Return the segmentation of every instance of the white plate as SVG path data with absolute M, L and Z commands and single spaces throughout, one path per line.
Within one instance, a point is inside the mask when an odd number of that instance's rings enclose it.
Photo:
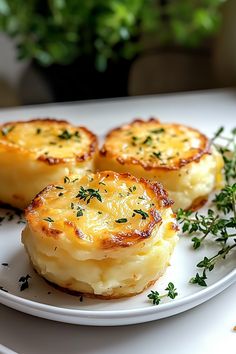
M 202 249 L 195 251 L 191 248 L 191 241 L 189 237 L 182 236 L 173 256 L 171 264 L 166 273 L 152 288 L 137 296 L 130 298 L 118 300 L 97 300 L 84 298 L 82 302 L 76 297 L 58 291 L 51 287 L 32 270 L 25 252 L 20 240 L 21 231 L 24 225 L 17 223 L 20 218 L 16 217 L 11 221 L 4 221 L 0 227 L 0 286 L 4 287 L 9 292 L 0 291 L 0 303 L 15 309 L 38 317 L 70 323 L 86 325 L 106 326 L 134 324 L 155 320 L 166 317 L 185 311 L 206 301 L 222 291 L 236 280 L 235 253 L 231 254 L 225 261 L 217 265 L 216 269 L 209 274 L 207 288 L 203 288 L 196 285 L 189 284 L 188 280 L 197 272 L 195 265 L 206 255 L 214 254 L 214 244 L 209 243 Z M 146 296 L 151 289 L 163 292 L 169 281 L 174 282 L 179 294 L 175 300 L 167 300 L 155 307 Z M 19 278 L 28 274 L 31 276 L 28 289 L 20 291 Z M 99 121 L 99 131 L 106 132 L 106 121 Z M 94 124 L 85 124 L 92 129 Z M 120 121 L 116 120 L 114 126 L 118 125 Z M 5 212 L 0 208 L 0 216 Z M 8 263 L 10 266 L 3 266 L 2 263 Z M 212 132 L 212 127 L 208 130 Z

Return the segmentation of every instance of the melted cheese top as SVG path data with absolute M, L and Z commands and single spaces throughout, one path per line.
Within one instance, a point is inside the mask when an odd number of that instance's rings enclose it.
M 150 236 L 152 230 L 155 225 L 161 222 L 164 210 L 169 207 L 168 200 L 165 193 L 158 184 L 151 185 L 146 180 L 140 181 L 134 177 L 127 174 L 121 174 L 106 171 L 95 174 L 91 174 L 84 176 L 80 179 L 71 177 L 65 177 L 64 181 L 48 187 L 36 197 L 26 212 L 26 218 L 31 224 L 34 230 L 40 228 L 47 236 L 58 237 L 63 233 L 74 242 L 85 243 L 99 245 L 104 248 L 110 248 L 116 245 L 129 245 L 133 242 L 141 238 Z
M 207 152 L 208 145 L 208 141 L 206 137 L 198 131 L 189 127 L 177 124 L 163 124 L 153 118 L 148 121 L 137 120 L 132 123 L 113 130 L 108 134 L 101 152 L 108 156 L 115 156 L 120 163 L 126 163 L 140 164 L 145 168 L 157 168 L 178 169 L 187 163 L 197 159 L 203 154 Z
M 94 135 L 85 129 L 80 127 L 75 127 L 64 121 L 49 119 L 37 119 L 27 122 L 11 122 L 0 126 L 0 144 L 4 144 L 12 147 L 19 148 L 23 151 L 29 152 L 36 156 L 36 158 L 43 156 L 47 158 L 51 157 L 56 158 L 73 158 L 76 156 L 83 156 L 89 153 L 91 144 L 93 144 L 96 139 Z

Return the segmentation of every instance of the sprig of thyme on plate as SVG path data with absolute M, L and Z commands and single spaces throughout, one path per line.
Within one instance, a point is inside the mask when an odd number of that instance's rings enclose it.
M 169 282 L 167 288 L 165 288 L 165 292 L 166 290 L 167 292 L 161 295 L 159 292 L 151 290 L 151 292 L 146 296 L 152 301 L 153 305 L 159 305 L 162 299 L 168 297 L 172 299 L 173 299 L 178 295 L 177 290 L 172 282 Z

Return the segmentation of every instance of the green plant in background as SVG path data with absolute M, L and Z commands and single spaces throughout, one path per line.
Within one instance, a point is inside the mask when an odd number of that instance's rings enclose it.
M 32 0 L 23 2 L 18 0 L 0 0 L 0 30 L 15 38 L 20 59 L 36 59 L 41 65 L 62 64 L 68 64 L 74 61 L 78 56 L 93 56 L 98 70 L 102 71 L 106 69 L 107 63 L 110 59 L 114 60 L 118 58 L 131 59 L 143 49 L 139 40 L 142 35 L 151 35 L 161 45 L 179 45 L 189 47 L 199 45 L 204 38 L 214 33 L 218 29 L 221 18 L 219 7 L 225 0 L 114 0 Z

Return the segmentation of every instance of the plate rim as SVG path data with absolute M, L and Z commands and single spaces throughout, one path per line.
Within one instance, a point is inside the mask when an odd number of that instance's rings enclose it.
M 89 320 L 89 319 L 106 320 L 112 319 L 112 320 L 124 318 L 131 316 L 134 317 L 152 315 L 156 313 L 161 313 L 182 307 L 184 308 L 181 312 L 185 311 L 185 309 L 189 309 L 188 305 L 192 303 L 195 304 L 195 303 L 199 304 L 219 293 L 231 285 L 236 282 L 236 267 L 216 282 L 197 292 L 169 302 L 155 306 L 150 303 L 150 307 L 145 307 L 132 309 L 116 310 L 95 310 L 73 309 L 50 305 L 27 299 L 18 296 L 7 292 L 1 291 L 0 296 L 0 302 L 4 305 L 14 308 L 10 304 L 15 304 L 30 309 L 38 311 L 45 314 L 51 314 L 54 316 L 71 316 Z M 102 301 L 110 301 L 108 300 L 99 300 Z M 196 305 L 191 306 L 195 307 Z M 20 310 L 21 312 L 25 311 Z

